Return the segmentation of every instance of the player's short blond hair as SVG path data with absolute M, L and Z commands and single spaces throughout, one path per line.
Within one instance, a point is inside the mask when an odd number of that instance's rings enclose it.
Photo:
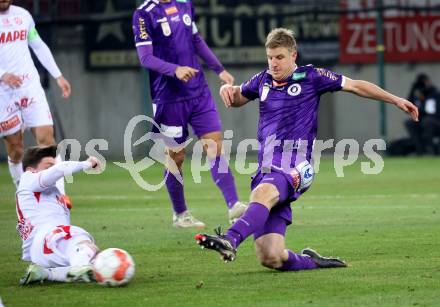
M 295 51 L 297 50 L 297 46 L 293 31 L 285 28 L 275 28 L 268 34 L 265 45 L 266 48 L 273 49 L 283 47 L 287 48 L 290 51 Z

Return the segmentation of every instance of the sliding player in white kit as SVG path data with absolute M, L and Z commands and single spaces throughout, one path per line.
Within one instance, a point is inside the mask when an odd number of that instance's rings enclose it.
M 100 161 L 94 157 L 89 157 L 87 161 L 78 162 L 74 161 L 55 162 L 57 146 L 40 147 L 36 146 L 26 150 L 23 160 L 23 166 L 25 171 L 22 176 L 16 194 L 16 208 L 18 220 L 17 229 L 22 240 L 22 260 L 32 262 L 20 282 L 21 285 L 26 285 L 47 280 L 65 282 L 81 281 L 86 282 L 94 281 L 90 262 L 95 256 L 98 250 L 91 235 L 83 229 L 70 224 L 70 205 L 64 201 L 64 197 L 55 184 L 61 178 L 84 170 L 99 169 Z
M 30 46 L 40 62 L 56 81 L 62 92 L 63 98 L 69 98 L 71 91 L 71 87 L 69 83 L 62 75 L 49 48 L 39 36 L 33 19 L 28 11 L 20 7 L 11 5 L 12 0 L 0 0 L 0 138 L 4 138 L 9 159 L 9 169 L 14 183 L 17 187 L 22 171 L 21 162 L 24 150 L 23 139 L 23 129 L 30 128 L 38 144 L 44 146 L 55 144 L 52 118 L 45 94 L 40 82 L 40 78 L 31 57 Z M 59 184 L 60 189 L 64 191 L 63 180 Z

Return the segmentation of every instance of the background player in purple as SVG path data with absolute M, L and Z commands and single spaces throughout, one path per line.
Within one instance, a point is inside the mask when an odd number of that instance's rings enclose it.
M 235 78 L 226 71 L 198 32 L 194 19 L 194 10 L 190 0 L 146 0 L 135 12 L 133 18 L 133 27 L 138 55 L 142 66 L 150 70 L 150 86 L 153 103 L 154 119 L 161 129 L 153 128 L 153 132 L 159 132 L 174 139 L 178 144 L 184 143 L 188 136 L 188 123 L 192 126 L 194 133 L 203 140 L 211 141 L 214 146 L 205 146 L 205 150 L 211 163 L 211 171 L 213 179 L 223 194 L 224 198 L 229 209 L 229 219 L 233 221 L 242 215 L 248 206 L 239 202 L 233 176 L 221 154 L 222 143 L 220 119 L 197 56 L 203 59 L 210 69 L 217 73 L 221 81 L 228 84 L 233 84 Z M 184 147 L 168 148 L 166 179 L 166 185 L 174 210 L 173 225 L 177 227 L 197 227 L 202 228 L 206 225 L 195 218 L 188 212 L 184 197 L 182 176 L 182 166 L 185 155 Z
M 261 147 L 259 154 L 259 170 L 252 181 L 249 207 L 243 216 L 224 234 L 217 230 L 217 235 L 198 234 L 195 238 L 201 246 L 218 251 L 225 262 L 234 260 L 238 246 L 253 233 L 258 258 L 263 266 L 283 271 L 294 271 L 319 268 L 346 267 L 345 263 L 339 259 L 323 257 L 308 247 L 299 254 L 285 248 L 285 232 L 292 219 L 290 203 L 298 199 L 311 185 L 313 178 L 313 168 L 310 163 L 313 141 L 316 136 L 318 107 L 320 96 L 327 92 L 343 90 L 364 97 L 387 102 L 393 104 L 410 115 L 413 120 L 418 121 L 418 109 L 410 102 L 389 93 L 369 82 L 360 80 L 353 80 L 333 72 L 310 65 L 298 67 L 295 62 L 297 55 L 296 43 L 292 31 L 281 28 L 271 31 L 267 38 L 266 47 L 269 69 L 259 73 L 240 86 L 223 85 L 220 90 L 220 94 L 227 107 L 239 107 L 257 98 L 260 100 L 260 117 L 258 129 L 258 137 Z

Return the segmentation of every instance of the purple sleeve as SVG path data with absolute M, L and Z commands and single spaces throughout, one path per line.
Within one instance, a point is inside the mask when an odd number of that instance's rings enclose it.
M 149 29 L 149 19 L 147 15 L 144 15 L 142 11 L 136 11 L 133 16 L 133 30 L 135 38 L 135 42 L 137 50 L 138 57 L 142 66 L 150 70 L 152 70 L 171 77 L 175 75 L 175 71 L 178 65 L 171 63 L 165 61 L 159 58 L 154 56 L 153 51 L 153 45 L 152 36 Z
M 215 73 L 220 74 L 224 69 L 224 68 L 218 59 L 208 46 L 205 41 L 201 36 L 199 33 L 197 33 L 193 35 L 193 41 L 196 52 L 199 57 L 202 58 L 209 68 L 210 69 L 214 71 Z
M 147 15 L 144 15 L 142 11 L 137 10 L 134 14 L 132 20 L 133 30 L 136 47 L 147 45 L 152 45 L 152 37 L 151 32 L 149 29 L 149 24 L 148 20 L 149 20 Z
M 262 79 L 264 75 L 265 71 L 264 71 L 255 75 L 249 80 L 241 84 L 240 89 L 242 95 L 251 100 L 255 100 L 255 99 L 259 98 L 259 87 Z
M 137 53 L 142 66 L 146 68 L 171 77 L 175 76 L 175 71 L 178 65 L 171 63 L 165 61 L 153 55 L 153 45 L 143 45 L 137 47 Z
M 323 94 L 327 92 L 331 92 L 338 91 L 342 89 L 344 80 L 344 76 L 323 68 L 315 68 L 314 81 L 315 87 L 320 94 Z

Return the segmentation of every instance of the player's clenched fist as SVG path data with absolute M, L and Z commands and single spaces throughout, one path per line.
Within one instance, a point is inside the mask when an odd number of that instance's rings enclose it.
M 233 90 L 233 86 L 229 84 L 224 84 L 226 85 L 221 86 L 220 91 L 220 95 L 224 103 L 227 108 L 231 107 L 233 103 L 233 96 L 234 98 Z
M 95 157 L 91 156 L 86 160 L 91 163 L 91 169 L 98 171 L 99 171 L 101 167 L 101 163 L 100 160 Z
M 178 79 L 182 81 L 187 82 L 196 75 L 199 71 L 199 70 L 193 68 L 188 66 L 178 66 L 175 71 L 175 74 Z
M 20 77 L 10 73 L 4 73 L 0 80 L 5 83 L 10 87 L 15 89 L 21 87 L 21 86 L 23 82 L 22 78 L 20 78 Z

